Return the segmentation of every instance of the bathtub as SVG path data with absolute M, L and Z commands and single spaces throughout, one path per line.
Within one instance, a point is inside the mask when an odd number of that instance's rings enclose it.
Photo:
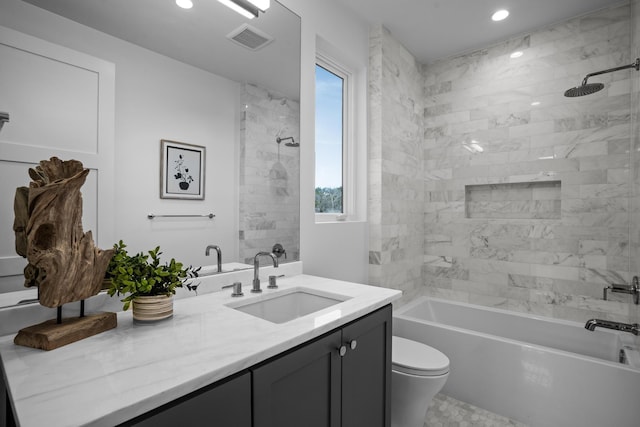
M 430 345 L 446 354 L 450 360 L 450 376 L 442 391 L 446 395 L 535 427 L 640 427 L 640 366 L 620 363 L 621 349 L 629 363 L 638 363 L 638 353 L 633 347 L 633 335 L 601 329 L 591 332 L 585 329 L 583 324 L 432 298 L 422 297 L 396 310 L 393 319 L 393 334 Z

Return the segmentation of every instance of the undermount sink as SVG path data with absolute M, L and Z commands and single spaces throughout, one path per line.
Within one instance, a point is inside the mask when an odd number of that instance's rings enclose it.
M 340 303 L 350 298 L 342 295 L 328 293 L 305 288 L 291 288 L 282 291 L 260 296 L 257 300 L 254 298 L 248 301 L 244 301 L 232 302 L 226 306 L 274 323 L 283 323 L 321 310 Z

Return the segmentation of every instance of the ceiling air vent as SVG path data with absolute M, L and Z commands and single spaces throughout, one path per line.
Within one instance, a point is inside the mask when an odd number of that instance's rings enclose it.
M 239 27 L 227 35 L 227 38 L 236 43 L 246 48 L 254 51 L 260 49 L 266 45 L 273 41 L 273 37 L 247 24 L 244 24 Z

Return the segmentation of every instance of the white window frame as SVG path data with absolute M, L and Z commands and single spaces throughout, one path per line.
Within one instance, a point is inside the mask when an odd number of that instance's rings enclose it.
M 316 57 L 316 65 L 321 67 L 343 79 L 343 136 L 342 153 L 342 191 L 343 213 L 315 213 L 315 223 L 325 222 L 346 221 L 353 220 L 356 214 L 355 189 L 356 185 L 355 172 L 355 144 L 354 131 L 355 127 L 354 120 L 354 83 L 353 85 L 354 74 L 350 69 L 330 56 L 323 52 L 317 52 Z M 316 187 L 314 175 L 314 192 Z

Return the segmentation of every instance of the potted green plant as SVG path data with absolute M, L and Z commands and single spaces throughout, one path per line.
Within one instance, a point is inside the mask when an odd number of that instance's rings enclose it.
M 125 245 L 121 239 L 114 247 L 114 254 L 106 271 L 105 279 L 111 282 L 108 291 L 109 296 L 123 295 L 123 309 L 127 311 L 132 304 L 133 308 L 133 317 L 137 320 L 159 320 L 173 316 L 173 296 L 178 288 L 183 286 L 184 282 L 191 278 L 197 277 L 199 268 L 195 269 L 190 266 L 185 268 L 181 263 L 172 258 L 168 263 L 162 263 L 160 259 L 161 252 L 159 246 L 145 253 L 141 252 L 134 255 L 129 255 Z

